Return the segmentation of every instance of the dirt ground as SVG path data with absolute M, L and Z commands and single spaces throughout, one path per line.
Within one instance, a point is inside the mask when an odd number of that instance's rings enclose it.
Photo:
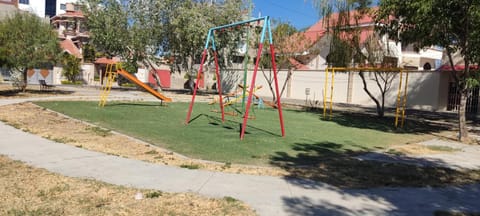
M 74 92 L 65 91 L 59 88 L 53 88 L 48 90 L 44 90 L 42 91 L 38 85 L 31 85 L 27 86 L 26 92 L 22 92 L 17 89 L 14 88 L 11 84 L 7 83 L 1 83 L 0 86 L 0 99 L 6 99 L 23 98 L 40 97 L 51 96 L 62 95 L 71 94 Z
M 42 169 L 33 168 L 22 163 L 0 155 L 0 215 L 206 215 L 255 215 L 254 211 L 241 202 L 229 197 L 221 199 L 213 199 L 201 197 L 193 194 L 174 194 L 151 190 L 141 190 L 125 187 L 112 185 L 96 181 L 66 177 L 51 173 Z

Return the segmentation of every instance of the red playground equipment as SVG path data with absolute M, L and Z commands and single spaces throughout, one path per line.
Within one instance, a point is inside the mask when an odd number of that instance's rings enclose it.
M 226 25 L 216 27 L 209 29 L 204 50 L 202 54 L 202 58 L 197 77 L 191 101 L 186 119 L 185 124 L 189 124 L 199 84 L 200 77 L 202 76 L 203 70 L 203 66 L 210 47 L 213 52 L 214 60 L 215 64 L 217 81 L 217 88 L 219 96 L 219 103 L 222 115 L 221 117 L 223 122 L 225 121 L 225 115 L 224 106 L 222 98 L 222 93 L 221 78 L 219 70 L 218 56 L 215 44 L 215 32 L 231 28 L 240 27 L 244 25 L 248 26 L 254 22 L 260 23 L 263 20 L 263 25 L 258 46 L 257 56 L 251 82 L 249 86 L 247 104 L 245 108 L 243 119 L 243 123 L 241 126 L 240 139 L 243 140 L 249 116 L 250 108 L 252 104 L 252 98 L 255 86 L 255 82 L 257 74 L 264 43 L 265 37 L 267 34 L 269 41 L 272 66 L 274 76 L 275 90 L 277 101 L 277 109 L 278 111 L 282 137 L 285 137 L 285 131 L 281 104 L 277 76 L 277 70 L 275 60 L 275 55 L 273 42 L 270 21 L 270 17 L 266 16 L 265 17 L 257 18 L 249 20 Z

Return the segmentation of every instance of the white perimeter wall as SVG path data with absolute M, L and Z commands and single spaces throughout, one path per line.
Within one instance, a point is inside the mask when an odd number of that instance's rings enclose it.
M 448 74 L 432 71 L 424 72 L 409 72 L 407 107 L 412 108 L 428 110 L 445 110 L 448 92 Z M 307 96 L 305 92 L 306 87 L 310 89 L 309 100 L 316 100 L 323 104 L 323 93 L 325 82 L 325 71 L 294 71 L 291 80 L 291 84 L 287 86 L 282 98 L 305 100 Z M 352 93 L 351 104 L 358 104 L 364 106 L 376 106 L 363 89 L 363 83 L 357 71 L 353 75 L 351 95 Z M 348 81 L 348 73 L 344 72 L 336 72 L 335 77 L 333 100 L 334 103 L 347 103 Z M 397 96 L 399 81 L 399 76 L 397 73 L 390 89 L 387 93 L 385 103 L 386 107 L 395 107 Z M 256 92 L 260 96 L 272 97 L 267 81 L 259 70 L 256 81 L 256 86 L 261 85 L 264 87 Z M 365 75 L 367 82 L 368 89 L 380 100 L 380 92 L 375 81 L 372 80 L 373 76 L 372 72 L 366 72 Z M 281 88 L 286 79 L 287 71 L 280 71 L 278 76 L 280 87 Z M 248 82 L 251 83 L 252 72 L 249 72 Z

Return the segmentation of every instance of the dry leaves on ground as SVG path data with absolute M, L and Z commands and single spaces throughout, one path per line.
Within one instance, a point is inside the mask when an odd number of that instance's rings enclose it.
M 139 190 L 120 186 L 116 186 L 91 180 L 85 180 L 61 176 L 42 169 L 34 168 L 0 155 L 0 215 L 255 215 L 254 211 L 241 202 L 229 197 L 221 199 L 213 199 L 202 197 L 192 194 L 174 194 L 151 190 Z M 134 199 L 137 193 L 143 193 L 143 199 Z

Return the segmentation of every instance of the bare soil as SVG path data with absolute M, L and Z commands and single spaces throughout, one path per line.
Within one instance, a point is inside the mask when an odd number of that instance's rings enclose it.
M 391 147 L 387 152 L 391 151 L 400 153 L 408 155 L 427 155 L 438 154 L 442 154 L 450 152 L 455 152 L 456 150 L 452 148 L 453 149 L 446 149 L 431 147 L 423 145 L 417 144 L 409 144 L 407 145 L 400 145 Z
M 207 215 L 256 215 L 253 210 L 238 200 L 228 197 L 221 199 L 211 199 L 192 194 L 175 194 L 152 190 L 141 190 L 120 186 L 112 185 L 96 181 L 66 177 L 51 173 L 43 169 L 34 168 L 0 155 L 0 215 Z M 143 199 L 136 199 L 138 193 L 142 194 Z
M 56 87 L 46 90 L 40 90 L 40 89 L 39 85 L 28 85 L 25 91 L 24 92 L 19 90 L 15 88 L 10 84 L 6 83 L 2 83 L 1 85 L 0 83 L 0 99 L 7 99 L 22 98 L 43 97 L 48 96 L 67 95 L 72 94 L 75 92 L 67 91 L 66 91 L 60 88 L 54 88 Z

